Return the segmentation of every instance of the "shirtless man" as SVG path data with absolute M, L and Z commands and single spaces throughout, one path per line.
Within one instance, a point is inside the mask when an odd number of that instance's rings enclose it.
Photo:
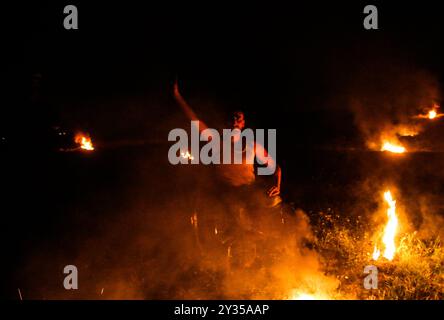
M 281 170 L 272 157 L 268 156 L 267 152 L 261 144 L 254 142 L 254 146 L 249 148 L 242 148 L 242 164 L 221 164 L 216 166 L 218 172 L 222 178 L 222 184 L 215 182 L 217 198 L 220 204 L 224 205 L 222 217 L 215 218 L 218 229 L 218 240 L 227 247 L 227 265 L 230 270 L 234 266 L 247 267 L 252 266 L 257 258 L 257 245 L 256 241 L 262 238 L 264 234 L 264 228 L 268 228 L 269 224 L 266 219 L 273 219 L 274 215 L 262 214 L 264 209 L 273 207 L 280 203 Z M 174 97 L 188 118 L 192 121 L 198 121 L 200 134 L 205 135 L 204 130 L 209 127 L 202 121 L 198 117 L 182 96 L 180 92 L 176 81 L 174 85 Z M 262 176 L 269 180 L 273 178 L 273 182 L 259 183 L 254 171 L 254 159 L 275 169 L 273 176 Z M 231 123 L 231 129 L 245 130 L 245 121 L 244 112 L 237 111 L 232 114 Z M 239 135 L 232 137 L 232 143 L 238 141 Z M 213 210 L 213 217 L 218 214 L 219 210 Z M 212 136 L 205 136 L 206 140 L 210 140 Z M 231 148 L 232 153 L 234 148 Z
M 251 154 L 244 154 L 243 157 L 250 160 L 255 158 L 261 163 L 268 163 L 268 165 L 275 168 L 273 185 L 267 190 L 267 195 L 270 197 L 274 197 L 280 195 L 281 175 L 281 168 L 275 163 L 275 159 L 269 156 L 264 147 L 256 141 L 253 148 L 247 148 L 243 150 L 244 153 L 248 152 Z M 223 165 L 224 169 L 222 170 L 224 178 L 232 185 L 236 187 L 250 185 L 255 182 L 255 178 L 253 161 L 246 161 L 241 164 L 242 165 L 230 164 Z M 196 114 L 182 96 L 179 90 L 177 80 L 174 85 L 174 97 L 187 117 L 192 121 L 199 121 L 199 129 L 200 133 L 209 127 L 202 121 L 198 118 Z M 243 111 L 237 111 L 232 114 L 231 125 L 232 129 L 238 129 L 242 131 L 245 127 L 245 119 Z

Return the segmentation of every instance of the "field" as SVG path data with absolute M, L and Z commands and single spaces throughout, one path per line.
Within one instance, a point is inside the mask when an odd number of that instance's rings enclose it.
M 442 153 L 420 153 L 398 156 L 377 152 L 317 150 L 297 150 L 298 157 L 284 156 L 283 206 L 258 212 L 255 217 L 267 216 L 265 233 L 258 236 L 241 228 L 231 233 L 237 240 L 224 236 L 227 212 L 210 169 L 190 166 L 174 167 L 168 164 L 166 154 L 168 146 L 159 144 L 100 149 L 100 144 L 94 152 L 41 152 L 34 150 L 32 161 L 23 150 L 8 153 L 4 160 L 9 188 L 5 198 L 8 210 L 3 212 L 6 228 L 3 234 L 9 271 L 3 293 L 11 299 L 18 298 L 18 288 L 24 299 L 117 299 L 173 299 L 260 298 L 281 299 L 298 298 L 301 290 L 310 298 L 333 299 L 443 299 L 443 254 L 441 239 L 443 218 L 442 181 L 438 168 L 443 159 Z M 373 235 L 385 224 L 382 192 L 390 187 L 397 201 L 400 221 L 396 255 L 393 261 L 371 261 Z M 63 266 L 73 264 L 79 268 L 80 288 L 76 292 L 63 289 Z M 379 272 L 377 291 L 363 288 L 364 266 L 375 263 Z M 200 221 L 197 227 L 190 220 L 194 215 Z

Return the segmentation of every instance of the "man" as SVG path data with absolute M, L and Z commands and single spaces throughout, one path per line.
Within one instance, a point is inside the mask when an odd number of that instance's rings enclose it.
M 266 221 L 271 218 L 267 210 L 281 202 L 280 194 L 281 176 L 281 170 L 272 157 L 268 156 L 267 152 L 261 144 L 254 142 L 254 146 L 250 148 L 242 148 L 242 164 L 220 164 L 216 166 L 220 179 L 212 176 L 213 193 L 219 204 L 212 203 L 210 210 L 212 217 L 201 217 L 213 221 L 214 227 L 210 223 L 209 227 L 217 231 L 217 239 L 227 247 L 227 265 L 230 270 L 233 266 L 248 267 L 253 265 L 257 258 L 257 247 L 256 242 L 266 234 L 265 229 L 270 225 Z M 208 127 L 196 114 L 181 95 L 176 81 L 174 85 L 174 97 L 187 117 L 192 121 L 198 121 L 200 133 L 209 141 L 212 136 L 206 136 L 204 131 Z M 269 182 L 258 183 L 259 178 L 255 176 L 254 159 L 275 169 L 271 184 Z M 245 130 L 245 117 L 243 111 L 234 111 L 230 121 L 231 129 Z M 241 136 L 232 136 L 232 143 L 236 142 Z M 212 194 L 210 190 L 206 188 L 206 194 Z M 267 179 L 271 176 L 259 176 Z M 236 152 L 233 147 L 232 145 L 231 151 Z M 222 204 L 222 209 L 216 207 Z
M 275 159 L 269 156 L 265 148 L 259 143 L 255 142 L 253 148 L 243 148 L 243 161 L 241 165 L 233 164 L 224 164 L 223 167 L 222 173 L 227 182 L 236 187 L 250 185 L 255 182 L 254 165 L 252 160 L 255 159 L 261 163 L 266 163 L 270 166 L 275 168 L 273 185 L 267 190 L 267 195 L 270 197 L 274 197 L 280 195 L 281 175 L 281 168 L 275 163 Z M 174 97 L 188 118 L 192 121 L 198 121 L 200 133 L 209 127 L 201 120 L 200 120 L 192 109 L 182 96 L 179 90 L 177 80 L 174 85 Z M 232 113 L 231 124 L 231 129 L 238 129 L 242 131 L 245 127 L 245 114 L 241 111 L 236 111 Z M 211 139 L 211 137 L 207 137 L 206 138 Z

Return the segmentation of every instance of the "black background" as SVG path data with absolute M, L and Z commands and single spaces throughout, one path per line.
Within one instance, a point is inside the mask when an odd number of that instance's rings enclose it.
M 99 147 L 113 146 L 117 143 L 159 145 L 162 152 L 167 145 L 165 132 L 178 125 L 186 125 L 186 120 L 180 113 L 171 96 L 172 83 L 177 76 L 183 93 L 203 118 L 217 119 L 212 110 L 227 111 L 238 107 L 246 111 L 248 124 L 260 128 L 276 128 L 278 132 L 278 158 L 286 176 L 283 183 L 289 185 L 296 180 L 317 184 L 321 170 L 345 161 L 340 158 L 327 165 L 312 153 L 296 165 L 291 159 L 318 146 L 332 145 L 363 146 L 350 110 L 332 97 L 342 93 L 353 80 L 353 72 L 362 69 L 372 72 L 370 61 L 400 60 L 403 64 L 431 70 L 441 85 L 444 73 L 441 12 L 437 2 L 373 2 L 379 9 L 379 30 L 365 30 L 362 25 L 365 2 L 317 2 L 285 4 L 272 2 L 243 4 L 219 2 L 199 4 L 165 2 L 160 5 L 135 2 L 18 3 L 1 7 L 1 108 L 0 133 L 15 143 L 2 150 L 2 174 L 5 187 L 3 241 L 7 272 L 4 294 L 9 298 L 16 298 L 16 287 L 27 283 L 21 272 L 31 252 L 51 248 L 76 249 L 74 237 L 100 230 L 100 223 L 85 224 L 72 202 L 114 199 L 86 213 L 100 220 L 104 211 L 126 206 L 113 193 L 120 194 L 120 187 L 112 187 L 111 197 L 105 188 L 134 183 L 135 173 L 121 173 L 139 162 L 130 159 L 132 154 L 121 156 L 100 154 L 87 165 L 88 157 L 62 160 L 39 147 L 45 143 L 47 129 L 55 124 L 74 130 L 82 129 L 91 133 Z M 74 3 L 79 11 L 79 30 L 63 29 L 63 6 Z M 152 197 L 169 189 L 150 183 L 145 190 Z M 81 234 L 62 228 L 70 223 L 82 228 Z M 86 186 L 81 184 L 87 177 L 84 168 L 96 172 Z M 301 205 L 315 203 L 311 200 L 296 200 Z M 336 177 L 329 177 L 340 185 L 343 181 Z M 292 191 L 287 188 L 287 197 L 292 201 Z M 40 80 L 37 85 L 34 80 L 37 74 Z
M 178 77 L 185 96 L 191 99 L 201 96 L 218 103 L 218 108 L 242 108 L 250 114 L 254 125 L 278 128 L 290 128 L 304 134 L 303 144 L 312 139 L 317 142 L 352 132 L 348 125 L 333 125 L 337 119 L 352 123 L 344 105 L 336 105 L 342 112 L 332 111 L 331 98 L 353 81 L 350 77 L 357 68 L 368 68 L 368 72 L 372 71 L 368 61 L 402 61 L 409 65 L 432 70 L 441 82 L 443 69 L 440 12 L 438 5 L 433 2 L 420 3 L 375 2 L 379 10 L 379 30 L 368 31 L 363 28 L 363 9 L 366 3 L 338 1 L 334 3 L 312 2 L 293 5 L 286 3 L 267 3 L 231 4 L 213 3 L 201 4 L 151 3 L 75 3 L 79 10 L 79 30 L 64 30 L 63 25 L 63 2 L 22 4 L 11 10 L 4 10 L 3 29 L 3 74 L 2 78 L 4 125 L 20 122 L 33 111 L 25 108 L 31 94 L 32 74 L 42 74 L 41 89 L 42 100 L 56 110 L 51 115 L 69 122 L 80 121 L 72 113 L 85 114 L 95 122 L 85 124 L 111 134 L 119 128 L 127 132 L 137 126 L 129 120 L 125 124 L 125 114 L 131 112 L 130 107 L 102 106 L 112 100 L 138 96 L 158 103 L 145 112 L 135 109 L 147 118 L 137 129 L 147 132 L 157 119 L 177 111 L 169 101 L 172 81 Z M 116 122 L 117 115 L 123 116 L 110 128 L 105 120 Z M 44 112 L 37 112 L 34 117 L 48 118 Z M 307 124 L 308 117 L 319 122 Z

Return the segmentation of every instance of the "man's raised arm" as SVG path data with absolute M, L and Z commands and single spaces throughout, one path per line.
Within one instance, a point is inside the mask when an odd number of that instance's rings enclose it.
M 179 90 L 177 79 L 174 84 L 174 96 L 179 105 L 184 112 L 187 117 L 192 121 L 199 121 L 199 131 L 202 131 L 208 128 L 206 124 L 198 118 L 196 114 L 182 96 Z

